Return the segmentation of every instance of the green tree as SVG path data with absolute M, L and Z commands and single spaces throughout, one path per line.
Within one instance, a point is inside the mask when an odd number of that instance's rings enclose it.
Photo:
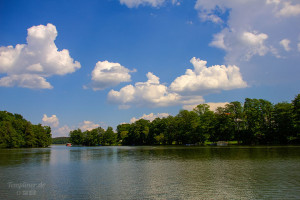
M 76 130 L 70 131 L 69 135 L 70 139 L 70 141 L 72 144 L 79 145 L 83 144 L 84 140 L 83 134 L 81 130 L 82 129 L 78 129 Z
M 156 118 L 150 123 L 149 132 L 147 143 L 148 144 L 166 144 L 166 141 L 164 136 L 166 129 L 166 121 L 164 119 Z
M 31 147 L 48 147 L 51 143 L 51 131 L 50 127 L 38 125 L 32 125 L 30 122 L 23 118 L 23 116 L 19 114 L 13 114 L 6 111 L 0 111 L 0 146 L 8 148 Z
M 292 102 L 293 108 L 293 116 L 295 125 L 296 135 L 297 133 L 297 138 L 300 139 L 300 94 L 298 94 L 294 99 Z
M 198 114 L 194 111 L 181 110 L 177 116 L 176 115 L 177 123 L 177 128 L 178 130 L 175 139 L 178 144 L 190 144 L 203 143 L 204 137 L 203 133 L 201 129 Z
M 118 142 L 123 144 L 124 142 L 124 140 L 127 136 L 128 138 L 128 133 L 131 125 L 129 124 L 121 124 L 117 126 L 117 140 Z
M 214 135 L 216 135 L 214 127 L 215 127 L 215 117 L 214 112 L 210 110 L 210 106 L 206 104 L 199 104 L 195 109 L 194 107 L 194 112 L 196 112 L 198 116 L 199 120 L 199 123 L 198 132 L 202 133 L 201 134 L 202 142 L 204 142 L 208 139 L 211 141 L 215 141 L 215 139 Z
M 97 146 L 95 145 L 99 144 L 99 137 L 98 133 L 96 129 L 92 129 L 94 130 L 87 130 L 83 132 L 83 140 L 82 144 L 88 146 Z
M 286 144 L 290 140 L 295 136 L 294 124 L 293 119 L 293 107 L 291 103 L 284 102 L 280 103 L 279 103 L 274 106 L 274 112 L 275 130 L 274 143 Z
M 23 143 L 21 136 L 19 135 L 13 127 L 10 121 L 4 121 L 0 123 L 0 135 L 2 139 L 1 142 L 2 142 L 1 146 L 7 148 L 14 148 L 21 147 L 21 143 Z
M 168 116 L 167 118 L 164 118 L 161 120 L 165 121 L 166 127 L 165 126 L 164 136 L 164 140 L 165 140 L 167 144 L 171 145 L 175 139 L 175 132 L 177 128 L 176 119 L 176 118 L 172 116 Z
M 240 144 L 241 137 L 241 133 L 244 129 L 245 127 L 245 123 L 244 116 L 243 107 L 241 103 L 237 101 L 235 101 L 225 105 L 225 111 L 234 123 L 234 135 L 235 139 L 239 142 L 237 143 Z
M 99 127 L 92 130 L 93 131 L 97 132 L 98 144 L 105 145 L 105 141 L 104 138 L 105 130 L 101 127 Z
M 43 126 L 40 124 L 36 125 L 33 125 L 32 127 L 34 134 L 36 137 L 36 143 L 37 147 L 47 147 L 52 144 L 51 129 L 49 126 Z
M 36 147 L 37 145 L 37 139 L 34 133 L 33 129 L 32 124 L 28 122 L 27 124 L 26 122 L 25 130 L 26 146 L 27 147 Z
M 261 99 L 252 99 L 246 98 L 244 105 L 245 115 L 246 128 L 245 133 L 243 137 L 243 142 L 249 144 L 254 143 L 263 144 L 270 143 L 273 139 L 274 134 L 273 136 L 274 131 L 273 126 L 273 115 L 274 107 L 272 103 L 268 101 Z
M 149 133 L 149 124 L 150 124 L 149 120 L 141 119 L 131 124 L 128 134 L 128 137 L 125 138 L 124 144 L 131 145 L 142 145 L 146 144 L 148 135 Z
M 216 113 L 215 111 L 215 115 L 214 132 L 213 130 L 214 136 L 212 139 L 212 134 L 210 140 L 214 142 L 219 141 L 227 141 L 232 140 L 234 135 L 235 129 L 234 119 L 231 117 L 229 116 L 231 115 L 227 110 L 226 108 L 218 107 Z
M 114 144 L 116 143 L 117 135 L 118 134 L 115 134 L 112 127 L 108 127 L 104 134 L 104 138 L 103 139 L 105 144 L 110 145 Z

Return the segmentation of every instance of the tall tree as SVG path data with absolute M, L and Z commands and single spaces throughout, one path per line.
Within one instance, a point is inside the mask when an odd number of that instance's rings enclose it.
M 274 106 L 274 112 L 275 130 L 274 143 L 286 144 L 290 140 L 295 136 L 295 132 L 293 118 L 293 107 L 291 103 L 284 102 L 280 103 L 279 103 Z
M 297 133 L 297 137 L 300 138 L 300 94 L 298 94 L 294 99 L 292 102 L 293 108 L 293 115 L 294 119 L 295 127 Z
M 126 141 L 124 141 L 125 144 L 134 145 L 142 145 L 146 144 L 147 139 L 149 132 L 149 124 L 150 124 L 149 120 L 141 119 L 135 122 L 136 123 L 131 124 L 128 134 L 128 137 L 126 137 Z
M 244 122 L 245 124 L 244 116 L 243 107 L 241 103 L 237 101 L 235 101 L 225 105 L 225 111 L 229 117 L 233 120 L 234 124 L 234 135 L 235 139 L 239 142 L 237 143 L 240 144 L 241 137 L 241 133 L 243 129 L 244 131 Z
M 206 104 L 199 104 L 194 110 L 194 112 L 198 115 L 199 121 L 199 127 L 197 128 L 199 133 L 201 134 L 201 142 L 203 142 L 210 138 L 210 140 L 214 140 L 212 136 L 216 134 L 214 133 L 215 121 L 215 117 L 214 112 L 210 110 L 210 106 Z
M 118 142 L 123 144 L 124 143 L 126 139 L 124 138 L 128 137 L 128 133 L 131 125 L 129 124 L 121 124 L 117 126 L 117 140 Z
M 234 134 L 235 130 L 235 126 L 233 117 L 230 117 L 231 113 L 230 113 L 225 109 L 227 108 L 218 107 L 215 113 L 215 117 L 214 130 L 210 136 L 210 140 L 214 142 L 219 141 L 228 141 L 233 139 Z
M 243 139 L 245 143 L 256 143 L 263 144 L 270 143 L 273 139 L 273 113 L 274 107 L 272 103 L 266 100 L 260 99 L 252 99 L 246 98 L 244 105 L 246 124 L 246 129 L 245 134 Z
M 115 144 L 116 142 L 117 136 L 114 132 L 112 127 L 108 127 L 104 134 L 104 143 L 110 145 Z
M 83 144 L 84 140 L 83 134 L 81 130 L 82 129 L 78 129 L 76 130 L 70 131 L 69 135 L 70 139 L 70 141 L 72 144 L 79 145 Z

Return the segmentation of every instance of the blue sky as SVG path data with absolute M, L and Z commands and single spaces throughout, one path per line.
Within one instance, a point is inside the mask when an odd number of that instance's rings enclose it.
M 231 101 L 242 101 L 246 98 L 263 98 L 274 103 L 291 100 L 299 93 L 300 55 L 300 3 L 296 0 L 259 0 L 229 1 L 215 0 L 208 1 L 158 0 L 128 0 L 78 1 L 74 0 L 46 1 L 27 0 L 29 1 L 0 0 L 0 109 L 22 114 L 25 118 L 33 122 L 51 126 L 54 136 L 68 135 L 68 131 L 79 127 L 84 130 L 101 126 L 105 128 L 141 118 L 152 119 L 157 116 L 176 115 L 180 109 L 190 109 L 201 103 L 209 103 L 212 108 Z

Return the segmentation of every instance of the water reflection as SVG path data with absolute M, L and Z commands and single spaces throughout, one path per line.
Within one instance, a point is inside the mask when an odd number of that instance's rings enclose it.
M 27 163 L 33 165 L 37 165 L 46 164 L 48 163 L 50 159 L 51 149 L 49 148 L 38 148 L 36 149 L 0 149 L 0 166 L 13 166 L 22 164 Z
M 46 185 L 43 189 L 39 189 L 33 199 L 277 199 L 300 198 L 300 147 L 193 147 L 171 146 L 117 147 L 76 147 L 54 146 L 48 149 L 0 150 L 0 199 L 29 199 L 26 195 L 16 196 L 16 190 L 8 187 L 8 182 L 20 183 L 18 182 L 37 183 L 41 182 Z

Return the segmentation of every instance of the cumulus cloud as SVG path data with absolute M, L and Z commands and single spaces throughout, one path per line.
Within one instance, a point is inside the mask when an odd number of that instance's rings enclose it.
M 132 8 L 142 6 L 146 6 L 157 7 L 155 8 L 162 6 L 165 2 L 169 2 L 173 5 L 179 6 L 180 5 L 180 1 L 178 0 L 120 0 L 120 3 L 125 5 L 129 8 Z
M 259 33 L 256 31 L 242 31 L 238 32 L 230 30 L 226 28 L 221 32 L 213 35 L 213 39 L 209 45 L 215 47 L 225 50 L 227 53 L 226 60 L 230 63 L 240 61 L 248 61 L 255 55 L 263 56 L 270 52 L 276 55 L 273 47 L 266 44 L 266 42 L 269 36 L 264 33 Z
M 126 109 L 133 105 L 138 106 L 158 107 L 180 105 L 190 105 L 199 104 L 204 102 L 203 95 L 209 94 L 223 90 L 228 90 L 246 87 L 247 83 L 243 79 L 237 66 L 231 65 L 227 67 L 223 65 L 217 65 L 209 67 L 205 66 L 207 62 L 196 58 L 192 58 L 191 61 L 195 70 L 187 69 L 185 75 L 176 78 L 169 87 L 160 83 L 159 78 L 150 72 L 147 75 L 148 80 L 145 82 L 138 82 L 133 85 L 128 85 L 120 89 L 120 91 L 111 90 L 108 94 L 108 101 L 111 103 L 118 104 L 120 109 Z
M 21 87 L 33 89 L 37 88 L 44 89 L 51 89 L 54 87 L 48 82 L 47 82 L 45 78 L 39 75 L 33 74 L 21 74 L 17 75 L 12 75 L 4 77 L 0 79 L 0 86 L 7 87 L 11 87 L 16 86 L 16 85 Z
M 130 107 L 130 105 L 134 104 L 138 106 L 146 106 L 153 107 L 168 106 L 178 104 L 178 100 L 179 101 L 183 100 L 181 96 L 173 92 L 169 92 L 167 86 L 159 83 L 159 78 L 152 73 L 150 71 L 147 75 L 148 80 L 145 82 L 138 82 L 134 85 L 128 85 L 120 89 L 120 91 L 111 90 L 108 94 L 108 100 L 113 103 L 120 104 L 120 108 L 126 108 Z
M 140 119 L 150 120 L 148 121 L 152 122 L 154 119 L 159 118 L 165 118 L 169 116 L 169 114 L 167 113 L 161 113 L 153 114 L 155 113 L 151 113 L 147 115 L 145 113 L 142 117 L 138 118 L 133 117 L 130 121 L 130 123 L 133 123 L 139 120 Z
M 85 120 L 82 122 L 81 122 L 74 126 L 63 125 L 60 126 L 59 120 L 57 116 L 55 115 L 51 115 L 53 116 L 49 117 L 45 114 L 44 113 L 42 120 L 42 124 L 45 126 L 50 126 L 51 128 L 52 137 L 67 137 L 69 134 L 69 132 L 78 128 L 82 130 L 82 131 L 91 130 L 95 128 L 99 128 L 101 124 L 104 127 L 107 125 L 101 121 L 100 124 L 95 123 L 91 121 Z
M 122 82 L 129 82 L 131 81 L 131 77 L 130 72 L 135 72 L 136 70 L 131 71 L 120 64 L 106 61 L 100 62 L 102 61 L 98 61 L 93 71 L 92 72 L 92 80 L 91 87 L 95 90 L 102 90 L 106 88 L 115 86 Z
M 65 125 L 61 127 L 59 127 L 59 120 L 57 116 L 55 115 L 51 115 L 53 116 L 49 117 L 45 114 L 44 113 L 42 120 L 42 124 L 51 127 L 51 133 L 53 138 L 56 137 L 66 137 L 68 136 L 70 131 L 71 131 L 71 127 L 70 129 L 69 126 Z
M 208 102 L 209 103 L 204 103 L 210 106 L 210 110 L 214 112 L 215 112 L 218 107 L 225 107 L 226 104 L 228 104 L 228 102 L 220 102 L 216 103 Z M 191 111 L 198 105 L 200 104 L 196 104 L 194 105 L 185 105 L 184 104 L 183 109 Z
M 97 128 L 101 125 L 97 124 L 93 123 L 95 122 L 89 121 L 83 121 L 83 122 L 79 124 L 79 128 L 83 131 L 90 130 Z
M 212 0 L 208 1 L 204 0 L 196 0 L 195 8 L 198 12 L 200 19 L 204 21 L 209 21 L 218 24 L 220 24 L 223 29 L 218 33 L 214 34 L 210 46 L 216 47 L 222 49 L 226 52 L 225 61 L 230 64 L 238 64 L 249 61 L 254 56 L 264 56 L 268 54 L 280 58 L 280 47 L 279 42 L 284 38 L 295 38 L 295 33 L 299 33 L 300 29 L 296 24 L 298 23 L 300 14 L 300 4 L 295 0 L 245 0 L 241 1 L 231 0 L 224 1 L 220 0 Z M 275 23 L 270 23 L 271 20 Z
M 245 44 L 246 50 L 247 48 L 246 52 L 247 52 L 245 56 L 246 60 L 249 60 L 252 56 L 257 54 L 261 56 L 265 55 L 268 51 L 269 50 L 268 47 L 266 47 L 264 43 L 265 41 L 268 37 L 268 35 L 263 33 L 259 33 L 244 32 L 241 36 L 242 43 Z
M 217 91 L 224 90 L 229 90 L 239 88 L 243 88 L 247 86 L 246 82 L 243 80 L 241 75 L 237 66 L 231 65 L 227 67 L 223 65 L 215 65 L 210 67 L 206 67 L 207 61 L 201 60 L 194 57 L 189 61 L 194 65 L 194 70 L 187 69 L 185 75 L 176 78 L 170 85 L 170 89 L 175 92 L 184 94 L 203 95 Z
M 51 115 L 53 116 L 49 117 L 45 114 L 44 114 L 42 119 L 43 125 L 46 125 L 52 127 L 50 128 L 54 128 L 58 127 L 59 123 L 59 120 L 56 115 Z
M 218 48 L 226 50 L 227 48 L 224 41 L 225 34 L 223 33 L 219 33 L 214 35 L 213 34 L 213 39 L 211 43 L 210 42 L 210 46 L 214 46 Z
M 292 5 L 291 2 L 287 1 L 289 2 L 285 2 L 284 1 L 283 6 L 278 13 L 279 16 L 289 17 L 294 16 L 300 15 L 300 4 Z
M 11 87 L 16 86 L 28 88 L 49 89 L 53 88 L 51 84 L 45 78 L 55 75 L 64 75 L 70 73 L 72 73 L 81 67 L 79 62 L 70 57 L 69 51 L 66 49 L 59 51 L 54 42 L 57 36 L 57 31 L 55 26 L 51 24 L 47 24 L 47 26 L 41 25 L 32 27 L 28 29 L 27 44 L 18 44 L 15 46 L 0 47 L 0 73 L 7 75 L 0 79 L 0 86 L 7 87 Z
M 266 4 L 279 4 L 280 2 L 280 0 L 266 0 Z
M 72 129 L 68 126 L 66 125 L 63 126 L 58 128 L 53 129 L 52 132 L 52 137 L 68 137 L 71 130 L 72 132 Z
M 153 7 L 158 7 L 162 5 L 165 1 L 166 0 L 120 0 L 121 5 L 122 4 L 126 4 L 125 5 L 130 8 L 137 7 L 139 7 L 141 5 L 149 5 Z
M 290 44 L 290 40 L 286 39 L 284 39 L 280 41 L 280 45 L 282 45 L 282 46 L 285 50 L 286 51 L 290 51 L 291 49 L 289 45 Z

